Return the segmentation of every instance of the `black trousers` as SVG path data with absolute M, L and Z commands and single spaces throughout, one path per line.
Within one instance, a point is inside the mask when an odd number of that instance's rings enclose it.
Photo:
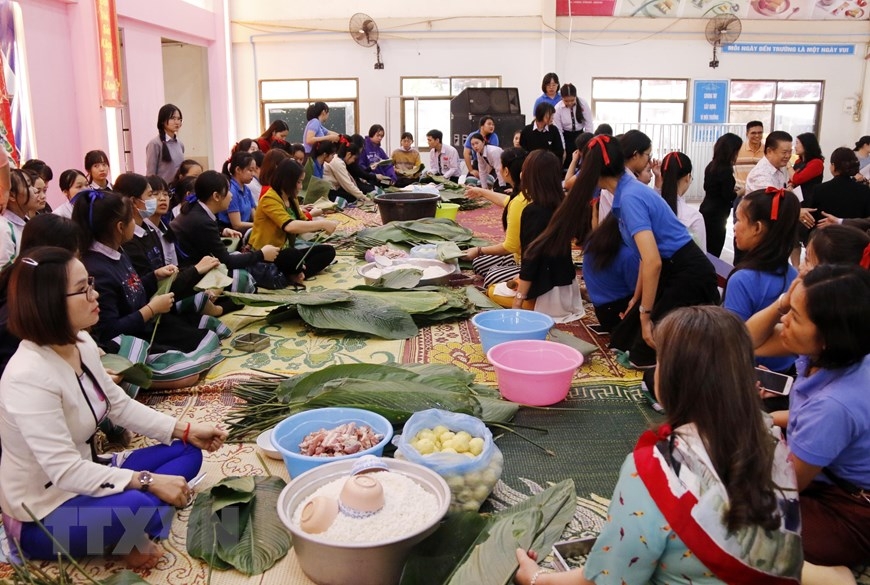
M 715 256 L 720 257 L 723 249 L 727 230 L 727 221 L 730 214 L 730 208 L 711 211 L 703 211 L 702 214 L 704 221 L 706 233 L 706 244 L 707 252 Z
M 320 272 L 330 264 L 334 259 L 336 254 L 334 246 L 323 244 L 316 244 L 305 257 L 303 265 L 299 268 L 296 268 L 308 249 L 287 248 L 280 251 L 274 262 L 281 272 L 285 274 L 288 278 L 301 272 L 304 272 L 306 279 Z
M 694 241 L 690 241 L 676 252 L 671 258 L 662 259 L 662 267 L 656 296 L 651 313 L 652 322 L 657 322 L 673 310 L 681 307 L 719 303 L 716 272 L 706 255 Z M 619 324 L 612 330 L 611 347 L 629 352 L 633 363 L 655 364 L 655 351 L 643 340 L 639 309 L 640 303 L 636 303 Z

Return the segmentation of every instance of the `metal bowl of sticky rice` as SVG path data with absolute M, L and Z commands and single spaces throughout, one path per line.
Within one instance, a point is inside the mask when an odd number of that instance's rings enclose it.
M 367 471 L 382 484 L 384 491 L 384 506 L 379 512 L 361 518 L 340 513 L 327 530 L 312 535 L 301 528 L 302 509 L 315 498 L 338 498 L 345 482 L 354 471 L 355 460 L 338 461 L 322 465 L 300 475 L 284 488 L 278 500 L 278 515 L 292 535 L 293 545 L 301 568 L 307 577 L 319 585 L 394 585 L 399 583 L 404 564 L 411 548 L 433 533 L 449 509 L 451 494 L 448 485 L 436 472 L 417 464 L 393 459 L 380 459 L 389 469 L 378 468 Z

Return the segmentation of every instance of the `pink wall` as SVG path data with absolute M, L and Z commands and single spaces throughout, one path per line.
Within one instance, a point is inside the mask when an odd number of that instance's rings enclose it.
M 27 66 L 31 81 L 31 98 L 37 152 L 58 174 L 66 168 L 81 168 L 85 151 L 98 148 L 108 151 L 109 139 L 104 111 L 99 104 L 99 57 L 96 36 L 96 19 L 93 0 L 20 0 L 27 47 Z M 214 0 L 214 13 L 179 0 L 116 0 L 120 27 L 124 29 L 127 84 L 134 171 L 144 172 L 144 146 L 156 133 L 156 113 L 164 101 L 161 41 L 162 37 L 207 47 L 211 111 L 212 161 L 223 160 L 226 143 L 231 143 L 232 109 L 229 99 L 230 85 L 227 75 L 224 0 Z M 50 186 L 49 201 L 53 206 L 63 200 L 56 182 Z M 113 169 L 113 176 L 124 169 Z

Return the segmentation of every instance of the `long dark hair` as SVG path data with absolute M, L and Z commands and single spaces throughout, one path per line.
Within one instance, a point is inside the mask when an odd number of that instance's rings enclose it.
M 508 202 L 505 206 L 502 213 L 502 221 L 503 229 L 507 231 L 507 216 L 510 203 L 521 191 L 521 175 L 523 164 L 528 153 L 522 147 L 511 147 L 503 150 L 501 156 L 501 161 L 502 167 L 508 169 L 513 184 L 513 188 L 509 197 Z
M 266 154 L 260 167 L 260 175 L 259 179 L 262 186 L 271 186 L 271 182 L 278 164 L 284 160 L 292 158 L 284 149 L 271 149 Z
M 809 132 L 807 133 L 803 133 L 797 136 L 797 140 L 801 142 L 804 152 L 801 156 L 801 161 L 805 164 L 810 161 L 816 159 L 824 160 L 818 140 L 815 134 Z
M 652 144 L 650 137 L 638 130 L 630 130 L 619 137 L 619 143 L 621 146 L 623 159 L 627 161 L 636 155 L 644 153 L 647 149 L 651 148 Z
M 577 89 L 572 83 L 565 83 L 559 90 L 561 98 L 572 97 L 576 98 L 574 109 L 574 115 L 577 123 L 581 125 L 585 122 L 585 120 L 579 98 L 577 98 Z
M 816 229 L 811 232 L 807 247 L 811 246 L 818 264 L 859 264 L 870 243 L 870 235 L 862 230 L 855 227 L 842 225 L 833 225 L 820 229 Z
M 190 171 L 190 169 L 196 166 L 203 168 L 200 163 L 192 159 L 184 159 L 176 172 L 176 173 L 170 185 L 171 188 L 178 184 L 178 182 L 186 177 Z
M 733 167 L 738 153 L 744 141 L 737 135 L 733 133 L 726 133 L 719 137 L 714 145 L 712 160 L 705 169 L 705 173 L 724 172 L 733 172 Z
M 179 117 L 183 117 L 183 116 L 179 108 L 172 104 L 166 104 L 158 110 L 157 126 L 162 146 L 161 151 L 161 159 L 167 162 L 171 162 L 172 158 L 168 147 L 166 143 L 166 137 L 165 126 L 170 120 L 174 113 L 178 112 Z
M 194 186 L 194 193 L 198 202 L 204 202 L 211 198 L 214 193 L 220 193 L 223 197 L 227 197 L 229 186 L 228 179 L 221 173 L 211 170 L 207 170 L 197 177 Z M 182 204 L 181 213 L 186 215 L 192 209 L 193 203 L 186 199 Z
M 277 167 L 273 176 L 271 186 L 279 195 L 286 196 L 292 209 L 297 219 L 301 219 L 303 216 L 299 206 L 297 186 L 300 179 L 304 173 L 304 168 L 291 158 L 280 162 Z
M 583 247 L 585 257 L 592 257 L 592 267 L 597 270 L 604 270 L 614 262 L 620 251 L 623 241 L 619 229 L 618 221 L 612 212 L 590 233 Z
M 285 121 L 281 119 L 277 119 L 261 134 L 259 138 L 265 140 L 271 144 L 273 140 L 273 134 L 280 132 L 289 131 L 289 126 Z
M 328 112 L 329 108 L 327 104 L 321 101 L 317 101 L 310 105 L 306 110 L 306 119 L 309 121 L 320 116 L 324 112 Z
M 679 181 L 692 172 L 692 163 L 688 156 L 681 152 L 674 151 L 667 154 L 662 161 L 662 178 L 661 195 L 675 214 L 677 214 L 677 203 L 679 198 L 678 191 L 678 185 Z
M 87 189 L 79 192 L 73 200 L 72 220 L 76 223 L 81 230 L 85 249 L 89 248 L 96 241 L 108 246 L 116 243 L 114 240 L 116 227 L 119 222 L 127 223 L 133 220 L 134 208 L 131 198 L 110 191 L 98 189 Z
M 853 177 L 860 171 L 860 164 L 854 150 L 844 147 L 839 147 L 832 152 L 830 161 L 838 175 L 838 176 Z
M 556 209 L 564 199 L 564 191 L 561 181 L 561 161 L 549 150 L 537 149 L 529 153 L 522 166 L 522 191 L 528 202 L 548 208 Z
M 870 271 L 854 265 L 833 265 L 826 264 L 818 266 L 802 278 L 806 294 L 806 308 L 809 318 L 817 329 L 822 342 L 822 350 L 815 359 L 814 366 L 830 369 L 846 368 L 860 362 L 870 351 L 870 306 L 865 301 L 870 295 Z
M 122 195 L 135 198 L 141 198 L 149 184 L 145 176 L 131 172 L 127 172 L 118 176 L 113 186 L 113 191 Z
M 234 174 L 236 170 L 241 168 L 243 169 L 249 166 L 254 159 L 253 155 L 250 152 L 240 151 L 233 154 L 224 164 L 221 172 L 229 178 L 234 178 Z
M 547 227 L 529 246 L 524 256 L 528 258 L 534 258 L 546 249 L 560 250 L 568 247 L 575 239 L 579 242 L 585 241 L 592 228 L 593 197 L 597 190 L 599 179 L 603 177 L 621 178 L 625 171 L 624 161 L 619 143 L 614 138 L 601 134 L 590 141 L 584 154 L 580 173 L 571 190 L 557 210 Z
M 742 269 L 748 269 L 782 275 L 786 273 L 789 257 L 796 242 L 800 204 L 796 196 L 791 191 L 778 191 L 770 194 L 764 190 L 757 190 L 745 196 L 739 205 L 747 219 L 751 223 L 761 222 L 765 228 L 762 239 L 756 247 L 747 251 L 732 273 Z M 776 218 L 772 217 L 775 202 L 778 206 Z
M 86 153 L 84 160 L 84 164 L 87 175 L 86 177 L 90 183 L 93 179 L 91 173 L 91 168 L 97 164 L 103 163 L 110 167 L 110 163 L 108 157 L 104 151 L 100 150 L 93 150 Z
M 668 424 L 674 429 L 687 424 L 694 424 L 703 441 L 711 461 L 728 494 L 729 504 L 723 516 L 729 533 L 747 526 L 757 525 L 767 530 L 779 528 L 780 518 L 777 512 L 776 489 L 772 476 L 775 441 L 766 428 L 762 418 L 760 401 L 756 388 L 753 347 L 743 322 L 731 312 L 717 306 L 694 306 L 677 309 L 666 316 L 655 328 L 655 337 L 658 350 L 658 380 L 657 393 L 667 413 Z

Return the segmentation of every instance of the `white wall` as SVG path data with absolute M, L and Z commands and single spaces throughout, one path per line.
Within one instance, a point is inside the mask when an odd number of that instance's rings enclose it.
M 720 67 L 714 71 L 707 66 L 713 50 L 704 38 L 705 19 L 554 18 L 554 0 L 485 0 L 476 3 L 454 0 L 434 3 L 413 3 L 385 0 L 374 5 L 357 1 L 330 3 L 247 2 L 233 0 L 230 7 L 238 130 L 240 136 L 260 134 L 257 79 L 321 77 L 357 77 L 360 82 L 360 130 L 375 122 L 384 122 L 386 96 L 398 94 L 401 75 L 501 75 L 503 86 L 519 88 L 524 112 L 528 117 L 545 71 L 557 71 L 563 81 L 573 81 L 582 95 L 590 96 L 592 77 L 680 77 L 694 79 L 809 79 L 826 81 L 820 136 L 824 153 L 870 132 L 870 93 L 858 123 L 842 112 L 844 100 L 869 90 L 864 58 L 870 36 L 867 22 L 744 21 L 741 42 L 848 43 L 856 45 L 854 56 L 785 56 L 720 54 Z M 364 10 L 378 22 L 385 70 L 373 71 L 374 51 L 355 45 L 346 31 L 349 15 Z M 398 136 L 387 136 L 394 147 Z
M 208 86 L 207 53 L 204 47 L 180 43 L 166 43 L 162 45 L 163 63 L 164 100 L 177 106 L 184 115 L 182 130 L 179 134 L 185 146 L 185 157 L 197 160 L 208 168 L 212 144 L 211 135 L 211 114 L 209 105 Z

